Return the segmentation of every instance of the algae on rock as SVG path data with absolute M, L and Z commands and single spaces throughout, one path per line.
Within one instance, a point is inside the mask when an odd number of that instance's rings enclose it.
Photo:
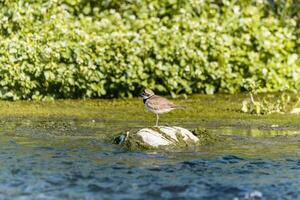
M 202 145 L 216 142 L 218 139 L 206 130 L 196 129 L 192 131 L 179 127 L 175 126 L 171 127 L 165 126 L 159 126 L 157 127 L 144 128 L 140 130 L 135 132 L 131 131 L 122 134 L 115 138 L 114 142 L 123 146 L 130 150 L 143 150 L 166 149 L 171 149 L 182 148 L 192 146 Z

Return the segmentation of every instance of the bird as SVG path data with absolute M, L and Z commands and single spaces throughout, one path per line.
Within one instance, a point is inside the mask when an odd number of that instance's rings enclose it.
M 145 105 L 149 112 L 155 113 L 156 115 L 156 125 L 154 126 L 158 126 L 159 116 L 159 114 L 168 112 L 175 109 L 183 109 L 186 107 L 184 106 L 176 105 L 167 99 L 163 97 L 156 95 L 155 94 L 152 90 L 148 89 L 144 89 L 143 93 L 141 93 L 141 95 L 143 98 L 144 105 Z

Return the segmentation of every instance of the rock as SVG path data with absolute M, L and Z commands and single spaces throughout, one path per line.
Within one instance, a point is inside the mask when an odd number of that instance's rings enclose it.
M 160 126 L 153 129 L 149 128 L 145 128 L 138 131 L 136 134 L 142 137 L 143 141 L 148 144 L 154 147 L 157 147 L 161 145 L 168 145 L 176 143 L 183 139 L 185 141 L 193 142 L 195 143 L 199 141 L 197 137 L 193 135 L 193 133 L 186 129 L 179 127 L 174 127 Z
M 165 126 L 160 126 L 156 127 L 144 128 L 137 131 L 127 132 L 120 135 L 114 139 L 114 143 L 122 145 L 132 150 L 154 149 L 163 148 L 174 148 L 185 147 L 194 145 L 198 145 L 202 140 L 206 141 L 204 135 L 207 136 L 207 131 L 203 132 L 203 134 L 199 133 L 199 131 L 196 133 L 180 127 L 175 126 L 171 127 Z M 212 138 L 210 135 L 208 138 Z
M 290 113 L 293 114 L 300 114 L 300 108 L 296 108 L 292 109 Z

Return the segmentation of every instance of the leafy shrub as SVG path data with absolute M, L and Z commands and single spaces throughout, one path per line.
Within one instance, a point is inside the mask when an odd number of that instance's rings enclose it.
M 143 87 L 149 87 L 162 94 L 197 93 L 214 93 L 218 92 L 233 93 L 245 91 L 244 80 L 248 79 L 260 83 L 259 92 L 270 92 L 286 90 L 299 90 L 300 86 L 300 33 L 296 14 L 289 16 L 284 15 L 284 24 L 282 16 L 270 8 L 270 1 L 258 1 L 244 0 L 240 1 L 220 0 L 203 1 L 197 0 L 184 1 L 180 0 L 133 0 L 129 1 L 109 0 L 100 1 L 96 0 L 33 0 L 29 1 L 13 0 L 0 0 L 0 98 L 7 99 L 81 98 L 110 97 L 130 97 L 137 94 Z

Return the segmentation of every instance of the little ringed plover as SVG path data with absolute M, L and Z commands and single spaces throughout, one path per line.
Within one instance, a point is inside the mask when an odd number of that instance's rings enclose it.
M 140 95 L 143 97 L 143 101 L 145 105 L 148 110 L 149 111 L 156 114 L 157 119 L 156 122 L 156 126 L 158 126 L 159 116 L 158 114 L 165 113 L 175 109 L 182 109 L 186 108 L 184 106 L 180 106 L 173 103 L 167 99 L 163 97 L 156 95 L 155 94 L 152 90 L 148 89 L 145 89 L 143 93 Z

